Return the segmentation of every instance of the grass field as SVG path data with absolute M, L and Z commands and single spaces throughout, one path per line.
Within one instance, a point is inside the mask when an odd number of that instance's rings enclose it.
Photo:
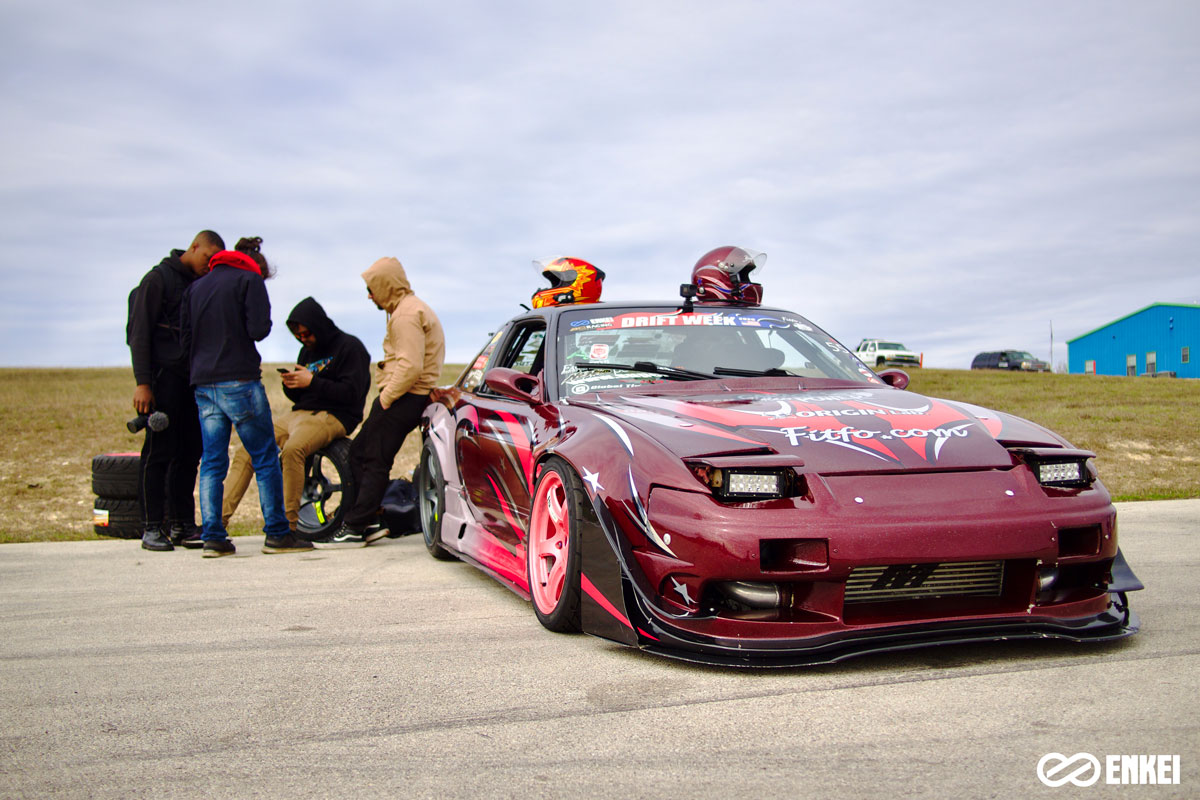
M 1200 381 L 929 369 L 912 371 L 912 391 L 972 403 L 1024 416 L 1060 433 L 1077 446 L 1095 451 L 1101 476 L 1117 500 L 1200 497 Z M 132 376 L 130 369 L 0 369 L 0 428 L 9 432 L 0 452 L 0 542 L 96 539 L 91 523 L 91 458 L 98 453 L 140 451 L 142 436 L 127 433 L 124 423 L 131 416 Z M 232 534 L 253 534 L 261 529 L 254 484 L 231 523 Z M 393 476 L 410 475 L 417 461 L 418 437 L 410 436 L 394 465 Z M 289 408 L 273 369 L 267 368 L 265 381 L 273 408 L 281 412 Z M 462 368 L 451 364 L 443 372 L 442 383 L 450 383 Z
M 129 434 L 124 423 L 134 415 L 132 407 L 133 378 L 131 368 L 65 369 L 30 369 L 0 368 L 0 429 L 11 432 L 0 448 L 0 495 L 8 501 L 0 505 L 0 543 L 10 542 L 96 539 L 90 515 L 94 497 L 91 491 L 91 459 L 96 454 L 140 451 L 144 434 Z M 261 515 L 254 481 L 229 525 L 232 535 L 261 533 Z M 409 436 L 392 469 L 392 477 L 410 476 L 418 461 L 419 436 Z M 264 382 L 273 411 L 282 412 L 290 408 L 273 365 L 263 365 Z M 444 385 L 455 381 L 463 366 L 446 365 L 440 380 Z

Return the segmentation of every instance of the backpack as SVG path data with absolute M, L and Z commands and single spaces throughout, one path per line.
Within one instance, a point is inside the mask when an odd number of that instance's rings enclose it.
M 421 531 L 420 515 L 416 488 L 411 481 L 404 478 L 398 478 L 390 482 L 381 503 L 382 509 L 382 520 L 389 530 L 388 538 L 396 538 Z
M 163 284 L 163 298 L 170 298 L 174 296 L 182 297 L 182 292 L 187 286 L 183 278 L 177 271 L 166 266 L 165 261 L 153 267 L 129 293 L 127 303 L 126 345 L 131 345 L 131 332 L 135 301 L 142 287 L 150 273 L 158 272 Z M 178 329 L 167 321 L 160 319 L 154 323 L 168 329 L 178 337 L 179 333 Z M 170 306 L 165 304 L 163 311 L 167 310 Z

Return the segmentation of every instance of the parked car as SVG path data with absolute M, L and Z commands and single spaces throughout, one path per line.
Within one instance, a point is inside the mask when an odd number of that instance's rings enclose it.
M 1014 350 L 1004 350 L 979 353 L 973 360 L 971 369 L 1000 369 L 1041 372 L 1048 372 L 1050 368 L 1047 362 L 1039 360 L 1026 351 Z
M 698 264 L 680 302 L 582 302 L 561 275 L 552 297 L 502 323 L 452 387 L 437 390 L 422 419 L 422 446 L 416 479 L 424 544 L 436 559 L 463 559 L 530 601 L 538 621 L 553 632 L 582 631 L 660 655 L 724 665 L 781 666 L 835 662 L 858 655 L 960 642 L 1060 639 L 1092 643 L 1129 636 L 1140 626 L 1125 593 L 1142 587 L 1117 547 L 1116 510 L 1087 453 L 1032 422 L 981 407 L 910 393 L 903 370 L 875 373 L 818 326 L 793 311 L 759 306 L 762 285 L 745 283 L 747 268 L 724 295 L 707 289 Z
M 921 355 L 908 349 L 902 343 L 877 339 L 862 339 L 854 352 L 863 361 L 874 368 L 893 367 L 919 367 L 923 364 Z

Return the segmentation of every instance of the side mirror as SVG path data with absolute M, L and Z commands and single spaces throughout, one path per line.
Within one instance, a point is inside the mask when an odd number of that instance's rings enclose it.
M 910 381 L 910 377 L 905 371 L 898 369 L 888 369 L 881 372 L 877 373 L 878 377 L 891 387 L 901 390 L 906 389 Z
M 510 399 L 531 404 L 541 404 L 541 383 L 538 377 L 512 369 L 500 367 L 494 367 L 486 372 L 483 377 L 484 382 L 493 392 Z

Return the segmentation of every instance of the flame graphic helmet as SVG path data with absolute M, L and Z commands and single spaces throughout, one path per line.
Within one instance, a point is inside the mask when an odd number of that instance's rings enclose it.
M 766 254 L 732 246 L 722 246 L 709 251 L 696 262 L 692 272 L 692 283 L 697 289 L 696 299 L 704 301 L 733 302 L 748 305 L 760 305 L 762 301 L 762 285 L 750 281 L 750 273 L 757 268 L 762 269 L 766 260 Z
M 534 266 L 542 276 L 550 281 L 551 288 L 538 291 L 532 295 L 532 304 L 534 308 L 574 303 L 594 303 L 600 300 L 605 273 L 587 261 L 569 257 L 554 257 L 532 262 Z

